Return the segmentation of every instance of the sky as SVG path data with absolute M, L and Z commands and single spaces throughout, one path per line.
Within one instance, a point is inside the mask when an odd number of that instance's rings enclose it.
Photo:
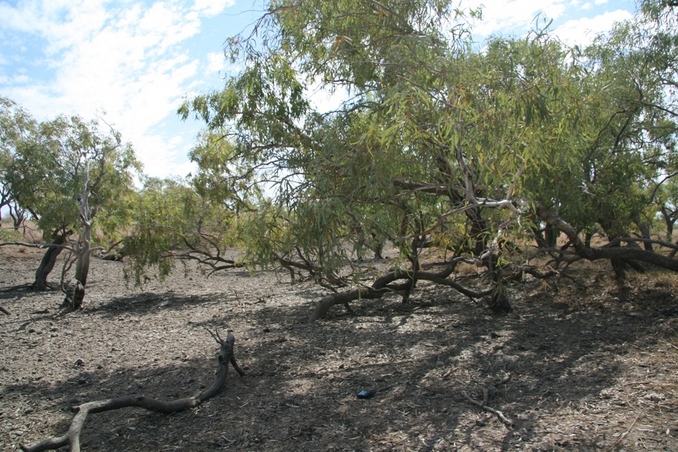
M 239 68 L 230 66 L 223 54 L 223 46 L 228 37 L 238 34 L 257 20 L 264 12 L 264 0 L 147 0 L 0 0 L 0 96 L 8 97 L 30 112 L 37 120 L 49 120 L 61 114 L 76 114 L 86 119 L 99 117 L 122 133 L 123 139 L 132 143 L 147 175 L 155 177 L 185 176 L 194 169 L 187 156 L 200 130 L 200 123 L 193 120 L 181 121 L 176 112 L 184 98 L 223 87 L 225 76 L 236 73 Z M 631 18 L 637 6 L 634 0 L 463 0 L 462 7 L 483 6 L 483 20 L 474 23 L 473 36 L 479 42 L 492 35 L 522 36 L 535 26 L 535 18 L 539 17 L 540 24 L 552 19 L 551 29 L 565 43 L 584 45 L 590 42 L 597 33 L 609 30 L 615 22 Z

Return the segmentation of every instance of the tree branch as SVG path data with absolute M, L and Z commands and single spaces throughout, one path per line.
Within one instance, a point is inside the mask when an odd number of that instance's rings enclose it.
M 321 318 L 326 315 L 330 308 L 338 304 L 343 304 L 347 305 L 351 301 L 362 299 L 377 299 L 390 292 L 394 292 L 411 289 L 411 282 L 413 279 L 413 274 L 405 272 L 394 272 L 385 275 L 379 278 L 369 287 L 362 287 L 349 292 L 344 292 L 332 294 L 325 297 L 318 302 L 316 308 L 310 316 L 308 320 L 313 321 Z M 473 299 L 481 298 L 492 293 L 492 289 L 484 291 L 476 291 L 466 288 L 447 277 L 452 273 L 454 267 L 450 265 L 451 269 L 449 268 L 437 273 L 422 271 L 416 271 L 416 280 L 425 280 L 450 287 L 467 296 Z M 399 280 L 408 280 L 405 284 L 394 286 L 391 284 Z
M 229 362 L 242 377 L 243 373 L 237 364 L 233 355 L 234 335 L 229 333 L 226 340 L 222 340 L 217 333 L 210 333 L 220 346 L 217 371 L 215 379 L 211 385 L 190 397 L 168 401 L 162 401 L 146 397 L 142 395 L 129 395 L 112 399 L 108 399 L 89 402 L 72 408 L 76 414 L 67 433 L 59 437 L 52 437 L 32 446 L 19 445 L 24 452 L 37 452 L 56 449 L 65 446 L 70 446 L 70 452 L 80 452 L 80 434 L 89 413 L 96 413 L 129 407 L 139 407 L 151 411 L 168 414 L 196 407 L 219 392 L 226 382 Z
M 566 234 L 575 249 L 576 254 L 585 259 L 591 261 L 603 259 L 620 259 L 644 262 L 652 264 L 665 269 L 678 272 L 678 259 L 666 256 L 650 251 L 634 247 L 607 246 L 596 248 L 590 248 L 585 245 L 574 228 L 568 223 L 561 218 L 551 213 L 541 205 L 537 205 L 537 213 L 542 220 L 554 226 Z M 642 239 L 630 238 L 619 238 L 620 241 L 639 241 Z

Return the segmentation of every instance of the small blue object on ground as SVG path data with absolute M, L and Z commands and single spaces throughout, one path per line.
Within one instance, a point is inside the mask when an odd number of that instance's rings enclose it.
M 362 390 L 356 394 L 358 398 L 363 399 L 368 399 L 372 397 L 376 394 L 376 391 L 374 390 Z

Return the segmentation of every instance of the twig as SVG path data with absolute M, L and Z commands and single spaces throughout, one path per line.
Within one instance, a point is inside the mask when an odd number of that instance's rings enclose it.
M 0 307 L 0 312 L 1 312 L 7 315 L 11 315 L 11 314 L 8 310 L 1 306 Z
M 663 343 L 677 350 L 678 350 L 678 346 L 675 345 L 670 343 L 671 342 L 666 341 L 662 340 L 664 341 L 660 341 Z
M 638 414 L 638 415 L 633 422 L 626 432 L 624 432 L 607 450 L 606 448 L 606 452 L 609 452 L 616 448 L 621 442 L 630 432 L 636 424 L 639 419 L 642 415 L 642 412 Z
M 484 410 L 494 414 L 499 418 L 501 422 L 505 424 L 506 426 L 511 427 L 514 425 L 514 422 L 505 417 L 503 413 L 500 411 L 490 407 L 480 402 L 474 400 L 464 391 L 462 391 L 462 395 L 471 403 L 479 407 Z M 483 393 L 485 399 L 487 396 L 487 388 L 482 388 L 484 389 Z
M 215 330 L 213 333 L 209 328 L 205 328 L 208 332 L 219 345 L 223 345 L 224 343 L 223 339 L 220 336 L 218 332 L 219 331 L 215 329 Z

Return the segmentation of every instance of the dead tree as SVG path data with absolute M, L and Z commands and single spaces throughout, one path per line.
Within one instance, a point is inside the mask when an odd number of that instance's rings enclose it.
M 192 396 L 175 400 L 163 401 L 150 398 L 143 395 L 129 395 L 116 398 L 88 402 L 72 408 L 75 414 L 68 432 L 64 436 L 48 438 L 33 446 L 19 445 L 24 452 L 36 452 L 48 450 L 54 450 L 68 445 L 70 452 L 80 452 L 80 435 L 86 419 L 89 413 L 96 413 L 129 407 L 139 407 L 151 411 L 167 414 L 173 413 L 196 407 L 219 392 L 226 383 L 229 362 L 242 377 L 243 372 L 237 364 L 233 354 L 234 338 L 233 334 L 229 333 L 224 341 L 218 334 L 209 332 L 220 346 L 216 376 L 212 384 L 205 389 L 199 391 Z

